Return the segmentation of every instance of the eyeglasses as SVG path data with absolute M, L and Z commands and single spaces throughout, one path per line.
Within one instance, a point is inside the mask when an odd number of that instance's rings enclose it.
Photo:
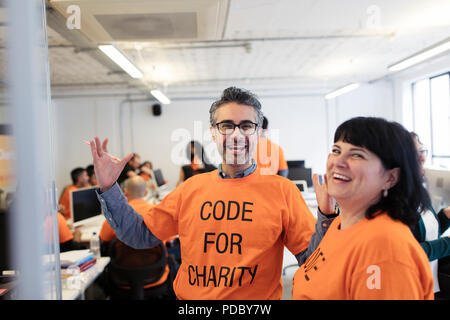
M 251 135 L 255 133 L 258 126 L 258 124 L 250 121 L 244 121 L 239 124 L 235 124 L 232 122 L 227 121 L 223 121 L 215 124 L 221 134 L 225 135 L 229 135 L 233 133 L 234 133 L 236 127 L 238 127 L 242 135 L 247 135 L 245 136 Z
M 419 156 L 424 156 L 422 157 L 427 158 L 428 152 L 428 150 L 427 149 L 423 149 L 418 151 Z

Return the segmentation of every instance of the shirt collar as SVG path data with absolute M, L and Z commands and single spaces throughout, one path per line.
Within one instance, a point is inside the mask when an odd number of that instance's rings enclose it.
M 248 168 L 243 171 L 236 174 L 234 178 L 233 178 L 226 173 L 222 170 L 222 165 L 221 163 L 218 167 L 218 174 L 220 178 L 227 179 L 231 179 L 242 178 L 247 176 L 251 174 L 255 171 L 256 167 L 256 163 L 255 159 L 252 158 L 251 161 L 252 161 L 252 165 Z

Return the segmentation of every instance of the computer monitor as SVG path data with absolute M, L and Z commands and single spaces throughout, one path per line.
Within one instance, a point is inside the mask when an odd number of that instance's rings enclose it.
M 154 177 L 158 187 L 160 187 L 166 184 L 166 183 L 164 179 L 162 172 L 160 169 L 155 169 L 157 170 L 153 170 Z
M 311 168 L 307 168 L 291 167 L 293 168 L 289 168 L 288 177 L 288 179 L 295 181 L 300 180 L 304 180 L 308 183 L 307 184 L 308 187 L 312 187 L 313 183 L 312 182 L 312 170 Z
M 287 163 L 289 169 L 292 168 L 296 167 L 297 168 L 305 168 L 305 160 L 288 160 Z
M 101 207 L 99 202 L 95 191 L 98 187 L 90 187 L 72 191 L 70 197 L 71 209 L 73 221 L 73 227 L 75 227 L 86 224 L 95 220 L 102 214 Z
M 304 192 L 308 192 L 307 182 L 304 180 L 294 180 L 292 181 L 295 185 L 296 183 L 297 188 L 303 193 Z
M 439 210 L 446 207 L 450 205 L 450 170 L 443 170 L 439 169 L 425 168 L 425 179 L 427 186 L 428 192 L 430 196 L 434 210 Z

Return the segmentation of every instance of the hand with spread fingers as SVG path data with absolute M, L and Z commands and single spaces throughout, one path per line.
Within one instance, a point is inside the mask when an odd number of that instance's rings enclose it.
M 132 158 L 133 154 L 129 154 L 119 161 L 115 161 L 108 153 L 107 148 L 108 138 L 104 139 L 103 144 L 97 136 L 94 141 L 90 141 L 90 145 L 93 158 L 94 168 L 97 179 L 100 187 L 100 191 L 104 192 L 111 188 L 117 180 L 120 174 L 128 161 Z

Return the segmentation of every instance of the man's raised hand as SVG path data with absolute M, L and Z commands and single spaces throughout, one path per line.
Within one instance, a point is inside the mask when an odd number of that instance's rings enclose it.
M 108 154 L 107 147 L 108 139 L 106 138 L 102 143 L 97 136 L 94 140 L 90 141 L 90 145 L 93 158 L 94 168 L 97 179 L 100 187 L 100 191 L 104 192 L 113 186 L 115 182 L 116 182 L 127 162 L 131 159 L 133 155 L 129 154 L 121 160 L 117 161 L 117 159 Z

